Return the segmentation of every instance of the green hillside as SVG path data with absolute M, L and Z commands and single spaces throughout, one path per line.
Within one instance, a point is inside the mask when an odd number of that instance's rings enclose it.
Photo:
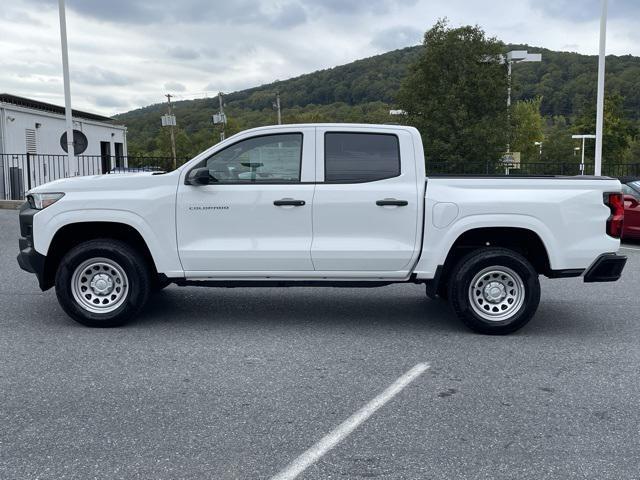
M 394 107 L 394 99 L 411 63 L 415 61 L 423 47 L 416 46 L 390 52 L 329 69 L 225 95 L 225 108 L 229 121 L 227 133 L 276 122 L 276 116 L 272 106 L 276 90 L 280 90 L 283 122 L 287 123 L 323 121 L 381 123 L 397 121 L 397 117 L 388 116 L 388 110 Z M 508 45 L 504 51 L 520 48 L 543 54 L 542 63 L 526 63 L 513 66 L 514 100 L 542 97 L 541 112 L 545 117 L 564 116 L 569 124 L 596 100 L 597 57 L 567 52 L 560 52 L 524 45 Z M 217 97 L 175 102 L 175 109 L 179 130 L 177 138 L 179 156 L 191 156 L 217 141 L 220 131 L 211 124 L 211 116 L 218 108 Z M 129 153 L 165 155 L 170 151 L 167 132 L 160 128 L 160 117 L 166 110 L 166 104 L 156 104 L 115 116 L 117 120 L 128 126 Z M 634 122 L 640 121 L 640 58 L 631 56 L 608 56 L 607 61 L 607 93 L 622 97 L 624 116 Z

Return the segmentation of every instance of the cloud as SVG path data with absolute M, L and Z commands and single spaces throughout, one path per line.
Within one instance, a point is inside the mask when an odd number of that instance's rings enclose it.
M 535 0 L 532 4 L 535 9 L 539 10 L 545 14 L 553 17 L 576 21 L 590 21 L 600 18 L 601 10 L 601 0 Z M 613 19 L 618 18 L 634 18 L 637 20 L 640 15 L 640 1 L 636 0 L 612 0 L 609 5 L 608 16 Z
M 306 5 L 327 11 L 334 14 L 353 15 L 365 13 L 372 13 L 383 14 L 388 12 L 394 8 L 412 6 L 416 4 L 419 0 L 320 0 L 302 0 Z
M 270 22 L 274 27 L 285 28 L 296 26 L 305 22 L 307 18 L 306 10 L 298 4 L 292 4 L 281 8 L 277 14 L 271 18 Z
M 107 95 L 98 95 L 92 98 L 95 104 L 100 107 L 105 107 L 110 109 L 113 108 L 122 108 L 127 106 L 129 102 L 124 99 L 113 96 Z
M 176 46 L 168 47 L 167 50 L 168 55 L 173 58 L 183 60 L 192 60 L 198 58 L 200 55 L 197 50 L 189 47 L 177 45 Z
M 165 90 L 175 92 L 182 92 L 186 91 L 186 86 L 181 83 L 177 82 L 168 82 L 164 84 L 164 86 Z
M 75 68 L 71 70 L 71 79 L 75 82 L 93 86 L 113 85 L 114 86 L 124 86 L 132 83 L 131 77 L 119 74 L 115 72 L 91 65 L 83 69 Z
M 233 24 L 268 24 L 278 26 L 288 26 L 302 22 L 306 15 L 300 4 L 292 2 L 281 4 L 274 14 L 269 13 L 269 2 L 257 0 L 236 0 L 221 2 L 206 0 L 67 0 L 67 9 L 86 17 L 95 19 L 102 22 L 117 22 L 123 24 L 138 24 L 142 25 L 211 22 Z M 47 6 L 52 9 L 58 3 L 51 0 L 24 0 L 28 3 L 33 3 Z
M 204 86 L 210 92 L 230 92 L 343 64 L 389 50 L 419 43 L 423 32 L 432 26 L 438 18 L 449 17 L 452 26 L 479 24 L 490 35 L 509 43 L 521 43 L 553 49 L 568 49 L 587 54 L 597 54 L 599 0 L 498 0 L 487 2 L 471 0 L 66 0 L 73 107 L 109 115 L 165 100 L 164 95 L 168 90 L 192 99 L 194 86 Z M 58 104 L 63 104 L 57 0 L 0 0 L 0 84 L 5 91 Z M 640 0 L 610 0 L 610 22 L 607 49 L 612 54 L 640 54 L 640 34 L 637 26 L 640 15 Z
M 396 26 L 379 31 L 372 38 L 371 44 L 375 47 L 385 51 L 393 50 L 409 46 L 420 44 L 423 33 L 420 29 L 410 26 Z

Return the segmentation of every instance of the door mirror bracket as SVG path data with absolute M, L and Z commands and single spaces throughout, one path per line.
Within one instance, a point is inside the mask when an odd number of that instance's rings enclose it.
M 185 182 L 186 185 L 198 186 L 207 185 L 214 181 L 213 177 L 209 174 L 209 169 L 205 167 L 201 167 L 199 168 L 195 168 L 190 171 L 187 176 Z

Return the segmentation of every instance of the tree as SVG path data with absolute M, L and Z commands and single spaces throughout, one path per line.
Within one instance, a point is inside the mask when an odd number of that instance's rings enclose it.
M 636 136 L 629 145 L 629 149 L 626 151 L 624 159 L 625 163 L 636 163 L 640 164 L 640 138 Z
M 543 142 L 543 134 L 544 120 L 540 112 L 542 97 L 538 97 L 534 99 L 519 101 L 513 105 L 511 113 L 511 138 L 510 142 L 512 151 L 521 152 L 521 159 L 523 163 L 538 162 L 540 155 L 540 149 L 534 142 Z
M 506 68 L 500 61 L 504 45 L 495 38 L 487 38 L 484 31 L 479 27 L 466 26 L 458 28 L 450 28 L 445 20 L 439 20 L 434 27 L 425 33 L 422 52 L 411 67 L 398 95 L 398 106 L 407 112 L 407 122 L 418 128 L 422 134 L 427 162 L 453 162 L 457 164 L 489 161 L 497 161 L 506 148 L 507 140 L 507 120 L 506 97 L 507 87 Z
M 614 94 L 605 96 L 604 109 L 603 142 L 603 164 L 611 164 L 622 163 L 627 153 L 627 151 L 637 130 L 633 123 L 625 117 L 623 106 L 623 98 L 618 94 Z M 595 103 L 590 101 L 585 107 L 582 114 L 578 118 L 575 123 L 574 129 L 576 133 L 595 133 L 596 129 L 596 116 Z
M 572 132 L 564 116 L 554 116 L 546 126 L 542 157 L 543 162 L 554 164 L 548 171 L 541 171 L 538 173 L 558 173 L 556 165 L 562 163 L 568 163 L 573 164 L 577 167 L 574 156 L 576 153 L 574 149 L 575 144 L 573 139 L 571 138 Z

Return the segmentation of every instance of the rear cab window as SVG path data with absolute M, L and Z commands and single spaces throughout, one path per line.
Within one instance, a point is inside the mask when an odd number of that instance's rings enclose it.
M 399 176 L 401 172 L 400 150 L 398 137 L 394 134 L 378 133 L 344 132 L 326 132 L 324 138 L 325 163 L 324 168 L 325 176 L 324 183 L 360 183 L 378 181 Z

